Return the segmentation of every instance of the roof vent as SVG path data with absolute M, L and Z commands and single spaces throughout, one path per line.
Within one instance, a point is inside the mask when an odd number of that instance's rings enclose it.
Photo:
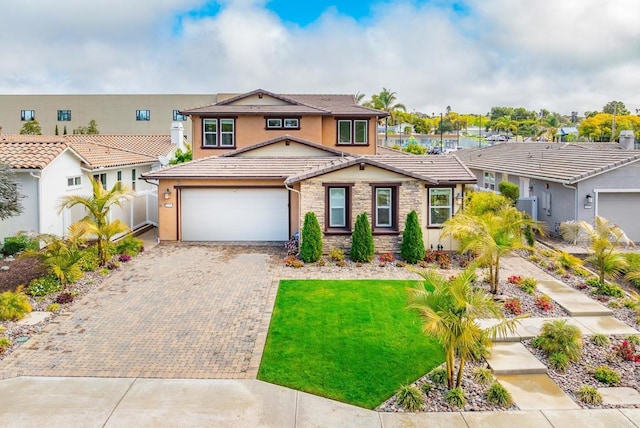
M 635 138 L 633 130 L 621 130 L 619 137 L 619 144 L 623 150 L 635 150 Z

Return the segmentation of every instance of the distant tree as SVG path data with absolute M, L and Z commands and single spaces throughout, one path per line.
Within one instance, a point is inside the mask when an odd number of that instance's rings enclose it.
M 363 93 L 357 92 L 355 96 L 355 101 L 357 105 L 361 105 L 362 104 L 365 97 L 365 94 Z
M 300 259 L 306 263 L 310 263 L 318 261 L 322 255 L 322 233 L 315 213 L 311 212 L 306 212 L 302 232 L 302 239 L 300 249 Z
M 33 120 L 30 120 L 24 124 L 19 132 L 22 135 L 42 135 L 41 127 L 39 123 L 36 119 L 31 119 Z
M 356 262 L 369 262 L 373 257 L 375 251 L 373 237 L 368 218 L 366 213 L 362 213 L 357 216 L 356 222 L 352 236 L 352 242 L 350 254 L 350 258 Z
M 78 126 L 77 128 L 73 129 L 73 134 L 82 134 L 80 135 L 89 134 L 95 135 L 99 134 L 99 132 L 96 121 L 92 119 L 86 127 L 82 126 Z
M 67 135 L 68 132 L 67 131 L 66 124 L 63 128 L 63 135 Z
M 390 115 L 392 123 L 395 123 L 396 117 L 396 112 L 401 111 L 406 112 L 406 106 L 400 103 L 396 103 L 397 94 L 389 89 L 383 87 L 382 93 L 372 95 L 371 101 L 364 104 L 365 106 L 385 111 Z M 388 135 L 388 120 L 385 120 L 385 135 Z
M 192 151 L 191 146 L 190 144 L 186 144 L 186 151 L 182 151 L 179 147 L 176 151 L 173 159 L 171 159 L 169 163 L 172 165 L 188 162 L 192 160 Z
M 4 220 L 10 217 L 20 214 L 23 210 L 23 208 L 20 201 L 24 196 L 19 193 L 17 188 L 15 176 L 8 165 L 0 162 L 0 220 Z
M 611 101 L 605 105 L 602 110 L 604 113 L 613 114 L 620 115 L 618 116 L 630 115 L 630 113 L 627 109 L 624 103 L 620 101 Z
M 54 134 L 55 132 L 55 135 L 59 135 L 59 131 L 58 126 L 56 123 Z

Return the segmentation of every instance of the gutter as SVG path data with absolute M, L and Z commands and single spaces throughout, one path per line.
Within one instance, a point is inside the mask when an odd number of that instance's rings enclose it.
M 289 187 L 285 180 L 284 184 L 285 188 L 289 191 L 292 191 L 298 194 L 299 201 L 298 202 L 298 220 L 299 226 L 298 224 L 298 229 L 301 229 L 300 225 L 301 213 L 301 192 L 293 188 Z M 297 231 L 300 233 L 301 231 L 302 230 Z
M 38 229 L 37 232 L 42 233 L 41 221 L 41 217 L 40 215 L 41 211 L 42 199 L 42 172 L 38 175 L 32 172 L 28 172 L 30 176 L 37 180 L 38 184 L 37 185 L 37 204 L 36 211 Z

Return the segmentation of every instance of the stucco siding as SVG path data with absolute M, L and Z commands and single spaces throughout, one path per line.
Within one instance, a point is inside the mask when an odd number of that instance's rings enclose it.
M 4 220 L 0 220 L 0 241 L 3 241 L 5 237 L 13 235 L 20 231 L 38 231 L 38 180 L 26 172 L 17 172 L 16 176 L 19 194 L 26 196 L 21 201 L 23 209 L 22 213 Z

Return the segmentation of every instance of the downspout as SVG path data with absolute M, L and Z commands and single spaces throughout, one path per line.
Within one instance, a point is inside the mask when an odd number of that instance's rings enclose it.
M 574 205 L 575 209 L 574 214 L 574 220 L 578 222 L 578 198 L 577 187 L 567 185 L 563 181 L 562 186 L 574 190 Z
M 42 173 L 39 175 L 33 173 L 33 172 L 29 172 L 30 176 L 37 180 L 38 184 L 37 185 L 37 200 L 36 215 L 38 228 L 37 232 L 42 234 L 41 219 L 40 215 L 41 209 L 42 200 L 41 177 Z
M 284 184 L 286 189 L 290 191 L 292 191 L 298 194 L 298 224 L 298 229 L 300 229 L 301 223 L 300 225 L 301 215 L 301 192 L 293 188 L 289 187 L 285 180 Z

